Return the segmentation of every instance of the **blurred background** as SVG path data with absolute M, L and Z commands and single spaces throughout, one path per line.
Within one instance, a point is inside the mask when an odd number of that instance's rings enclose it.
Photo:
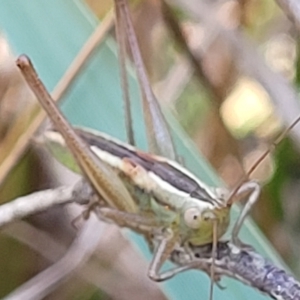
M 199 6 L 210 17 L 197 21 L 184 11 L 158 0 L 130 1 L 134 21 L 143 57 L 155 92 L 163 105 L 174 115 L 227 186 L 233 188 L 255 162 L 273 143 L 279 135 L 300 113 L 299 107 L 296 95 L 300 83 L 299 68 L 299 25 L 285 5 L 285 1 L 229 0 L 199 1 Z M 252 212 L 252 216 L 260 228 L 299 278 L 300 274 L 299 254 L 300 248 L 299 232 L 300 228 L 300 134 L 295 134 L 281 141 L 251 176 L 263 185 L 262 195 Z M 4 33 L 0 37 L 0 163 L 6 160 L 18 137 L 37 113 L 38 109 L 32 95 L 15 67 L 15 56 Z M 35 145 L 1 184 L 1 202 L 35 190 L 73 181 L 72 175 L 50 161 L 48 156 Z M 49 263 L 19 242 L 21 237 L 16 234 L 20 226 L 15 230 L 12 226 L 6 229 L 16 240 L 1 235 L 0 252 L 0 269 L 15 273 L 15 282 L 7 282 L 0 287 L 0 298 L 5 295 L 21 282 L 35 274 Z M 75 234 L 69 223 L 73 216 L 61 209 L 54 209 L 49 212 L 30 218 L 29 224 L 45 230 L 66 245 L 70 244 Z M 91 287 L 89 296 L 85 293 L 75 295 L 78 290 L 75 285 L 58 290 L 50 299 L 100 299 Z M 112 1 L 86 0 L 86 4 L 101 19 L 105 18 L 113 7 Z M 11 252 L 27 259 L 16 261 L 12 272 Z M 23 227 L 24 235 L 34 235 L 31 230 Z M 116 299 L 104 292 L 101 299 Z

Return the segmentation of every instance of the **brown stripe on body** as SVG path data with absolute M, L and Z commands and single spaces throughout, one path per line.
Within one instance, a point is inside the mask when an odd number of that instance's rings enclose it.
M 150 154 L 139 151 L 134 151 L 120 144 L 115 143 L 114 141 L 108 140 L 101 136 L 85 131 L 76 128 L 76 131 L 89 145 L 97 147 L 103 151 L 110 153 L 115 156 L 121 158 L 127 158 L 131 161 L 141 166 L 146 170 L 152 172 L 168 183 L 173 186 L 179 190 L 187 193 L 194 198 L 214 204 L 215 204 L 215 199 L 212 199 L 205 189 L 201 188 L 197 182 L 183 173 L 179 170 L 167 163 L 158 161 L 152 158 Z

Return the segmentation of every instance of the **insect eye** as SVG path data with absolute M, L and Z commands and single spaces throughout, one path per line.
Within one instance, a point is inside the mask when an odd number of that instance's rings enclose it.
M 186 223 L 187 226 L 193 229 L 197 229 L 200 227 L 201 219 L 202 219 L 201 212 L 196 208 L 190 208 L 186 210 L 184 214 L 184 219 Z

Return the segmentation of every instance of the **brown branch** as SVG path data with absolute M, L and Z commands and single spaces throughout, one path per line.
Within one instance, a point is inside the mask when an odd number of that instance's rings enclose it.
M 56 205 L 65 204 L 73 202 L 80 203 L 86 203 L 90 199 L 92 195 L 92 191 L 90 187 L 85 183 L 81 181 L 73 186 L 64 186 L 56 189 L 52 189 L 36 192 L 26 196 L 20 197 L 8 203 L 4 204 L 0 206 L 0 227 L 5 225 L 16 220 L 23 218 L 36 213 L 44 211 Z

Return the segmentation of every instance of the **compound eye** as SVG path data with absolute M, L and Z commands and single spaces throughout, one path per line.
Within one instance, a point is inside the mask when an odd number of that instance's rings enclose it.
M 200 225 L 202 217 L 201 216 L 201 212 L 196 208 L 190 208 L 186 210 L 184 214 L 184 219 L 187 226 L 193 229 L 197 229 L 201 226 Z

